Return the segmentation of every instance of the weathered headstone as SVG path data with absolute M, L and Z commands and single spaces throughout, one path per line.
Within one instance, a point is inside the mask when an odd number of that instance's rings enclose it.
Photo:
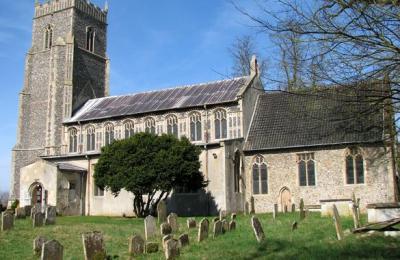
M 250 201 L 250 214 L 254 214 L 255 212 L 255 201 L 253 196 L 251 196 Z
M 237 216 L 237 214 L 236 213 L 232 213 L 231 216 L 231 220 L 235 220 Z
M 233 221 L 230 221 L 229 226 L 229 230 L 232 231 L 236 229 L 236 224 L 235 220 L 231 220 Z
M 221 219 L 219 217 L 215 217 L 213 220 L 213 222 L 219 221 Z
M 33 228 L 39 227 L 43 226 L 44 222 L 44 214 L 40 212 L 36 212 L 33 216 L 32 224 L 33 222 Z
M 41 206 L 39 205 L 35 205 L 35 206 L 31 208 L 31 218 L 33 219 L 35 214 L 37 213 L 41 213 Z
M 246 201 L 244 207 L 244 214 L 247 215 L 249 214 L 249 205 L 248 201 Z
M 296 205 L 293 203 L 291 207 L 291 211 L 293 214 L 296 210 Z
M 134 256 L 139 255 L 144 253 L 145 242 L 143 238 L 142 237 L 138 235 L 135 235 L 129 238 L 129 254 Z
M 56 207 L 52 206 L 48 206 L 45 213 L 45 224 L 48 225 L 54 225 L 56 221 Z
M 166 204 L 164 200 L 161 200 L 157 205 L 157 209 L 158 223 L 163 223 L 167 221 L 167 209 Z
M 152 242 L 147 242 L 146 245 L 145 250 L 147 254 L 154 253 L 158 252 L 159 248 L 158 243 Z
M 14 224 L 14 216 L 12 214 L 5 212 L 3 212 L 2 215 L 2 221 L 1 230 L 4 231 L 11 230 L 13 228 Z
M 189 238 L 188 234 L 181 234 L 183 235 L 179 236 L 178 240 L 179 240 L 182 247 L 189 245 Z
M 221 235 L 222 233 L 222 222 L 220 221 L 216 221 L 215 223 L 214 221 L 213 232 L 213 238 L 215 238 Z
M 229 224 L 227 220 L 225 219 L 221 221 L 222 227 L 222 233 L 225 233 L 229 231 Z
M 144 219 L 145 237 L 145 239 L 148 240 L 155 236 L 157 231 L 156 230 L 156 222 L 154 217 L 150 215 Z
M 356 229 L 360 227 L 360 224 L 358 216 L 357 205 L 352 202 L 349 206 L 351 209 L 353 220 L 355 230 Z
M 23 208 L 25 209 L 25 213 L 26 217 L 30 217 L 31 216 L 31 212 L 32 206 L 28 205 L 27 205 Z
M 196 220 L 192 218 L 188 218 L 190 219 L 187 219 L 187 226 L 189 229 L 194 228 L 196 228 L 197 224 L 196 226 Z
M 172 233 L 172 229 L 170 224 L 166 223 L 162 223 L 160 227 L 161 235 L 162 236 L 168 235 Z
M 42 236 L 39 236 L 35 238 L 33 242 L 33 251 L 35 255 L 40 255 L 42 251 L 42 248 L 44 243 L 48 241 L 47 240 L 46 238 Z
M 97 231 L 93 231 L 95 232 L 89 232 L 82 234 L 82 238 L 84 251 L 84 259 L 87 260 L 102 259 L 106 259 L 107 254 L 106 253 L 105 247 L 104 240 L 102 233 Z
M 219 215 L 219 220 L 221 221 L 226 218 L 226 211 L 224 210 L 220 210 Z
M 173 239 L 173 237 L 170 233 L 169 235 L 165 235 L 162 239 L 162 246 L 165 250 L 165 245 L 168 240 Z
M 278 204 L 274 204 L 273 211 L 273 219 L 275 220 L 277 216 L 278 210 Z
M 198 234 L 198 242 L 204 241 L 203 240 L 208 238 L 209 227 L 209 223 L 208 219 L 204 218 L 200 221 L 199 225 Z
M 180 256 L 180 244 L 178 240 L 174 239 L 170 239 L 165 242 L 165 256 L 166 260 L 176 259 L 176 258 Z
M 177 214 L 173 213 L 170 213 L 167 218 L 168 223 L 171 227 L 173 233 L 174 231 L 174 233 L 179 231 L 179 227 L 178 218 Z
M 286 205 L 284 205 L 284 210 L 283 208 L 284 213 L 287 213 L 288 211 L 288 206 Z
M 344 236 L 343 235 L 343 231 L 342 229 L 340 216 L 338 212 L 337 208 L 335 204 L 334 203 L 332 207 L 333 211 L 333 218 L 335 226 L 337 237 L 338 240 L 342 240 Z
M 63 247 L 59 242 L 55 240 L 50 240 L 52 241 L 45 242 L 42 247 L 41 260 L 62 260 L 63 258 Z
M 292 224 L 292 231 L 296 230 L 298 226 L 298 224 L 295 220 Z
M 15 211 L 15 218 L 18 219 L 25 219 L 26 215 L 25 210 L 25 208 L 16 208 Z
M 265 235 L 261 224 L 258 218 L 254 216 L 251 219 L 251 224 L 255 235 L 258 242 L 260 242 L 264 240 L 265 239 Z
M 304 202 L 303 198 L 302 200 L 301 198 L 299 208 L 300 220 L 303 220 L 305 217 Z

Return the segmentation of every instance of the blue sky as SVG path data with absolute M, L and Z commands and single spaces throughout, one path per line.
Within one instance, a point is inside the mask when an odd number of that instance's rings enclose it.
M 143 1 L 135 0 L 125 1 L 109 0 L 108 55 L 111 61 L 111 76 L 110 83 L 111 95 L 130 93 L 201 82 L 222 79 L 224 75 L 229 75 L 232 63 L 228 48 L 238 36 L 251 34 L 255 36 L 260 49 L 268 56 L 273 50 L 267 48 L 268 44 L 268 35 L 257 33 L 249 21 L 235 10 L 231 4 L 224 0 L 204 0 L 200 1 L 172 0 L 165 1 L 153 0 Z M 10 179 L 11 148 L 15 145 L 18 108 L 18 94 L 23 85 L 25 55 L 31 44 L 31 32 L 34 0 L 1 0 L 0 17 L 0 84 L 1 88 L 0 111 L 1 118 L 0 131 L 0 190 L 8 190 Z M 238 2 L 250 10 L 256 11 L 256 6 L 253 1 L 243 0 Z M 95 5 L 104 6 L 104 0 L 91 0 Z

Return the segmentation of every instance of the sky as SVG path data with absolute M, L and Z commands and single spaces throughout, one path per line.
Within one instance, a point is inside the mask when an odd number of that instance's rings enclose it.
M 237 38 L 243 35 L 251 35 L 255 38 L 257 47 L 267 55 L 273 52 L 268 46 L 267 34 L 259 33 L 249 20 L 241 14 L 227 0 L 203 0 L 199 1 L 177 0 L 160 1 L 156 0 L 143 1 L 139 0 L 109 0 L 108 31 L 108 48 L 107 52 L 111 62 L 110 79 L 110 95 L 125 94 L 223 79 L 231 73 L 232 59 L 228 49 Z M 0 85 L 1 89 L 0 106 L 1 123 L 0 128 L 0 191 L 8 190 L 10 185 L 11 163 L 11 149 L 15 145 L 18 109 L 18 95 L 23 85 L 25 55 L 31 45 L 31 35 L 34 0 L 0 0 L 2 4 L 0 10 Z M 257 12 L 257 5 L 252 0 L 236 0 L 240 5 L 252 12 Z M 103 8 L 105 0 L 90 0 L 97 5 Z

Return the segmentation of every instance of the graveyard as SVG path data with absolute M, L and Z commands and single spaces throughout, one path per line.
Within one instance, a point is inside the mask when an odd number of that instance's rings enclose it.
M 256 214 L 265 236 L 260 236 L 258 240 L 252 227 L 253 218 L 251 214 L 246 215 L 238 214 L 235 220 L 235 228 L 230 231 L 225 223 L 231 222 L 231 215 L 226 216 L 226 220 L 215 225 L 218 230 L 213 227 L 217 217 L 207 217 L 209 222 L 208 235 L 203 237 L 200 242 L 198 236 L 200 223 L 204 217 L 197 217 L 193 219 L 178 217 L 176 223 L 170 219 L 170 225 L 163 225 L 163 232 L 172 232 L 171 236 L 177 239 L 183 234 L 182 240 L 169 239 L 165 246 L 172 246 L 176 242 L 182 243 L 180 250 L 180 259 L 255 259 L 300 258 L 304 259 L 329 258 L 400 258 L 400 237 L 385 237 L 381 232 L 356 234 L 350 232 L 354 225 L 352 217 L 341 217 L 341 224 L 343 231 L 342 240 L 338 240 L 333 217 L 321 217 L 321 213 L 313 212 L 307 213 L 306 217 L 301 221 L 299 212 L 282 213 L 278 212 L 275 220 L 272 214 Z M 24 219 L 15 219 L 13 228 L 9 230 L 0 232 L 0 259 L 39 259 L 40 255 L 35 255 L 33 249 L 33 241 L 40 236 L 48 240 L 56 240 L 63 246 L 63 259 L 84 259 L 84 252 L 82 240 L 82 234 L 95 231 L 101 232 L 106 253 L 113 259 L 128 259 L 133 256 L 129 254 L 129 239 L 135 234 L 143 243 L 151 243 L 149 250 L 156 252 L 139 254 L 135 259 L 165 259 L 160 226 L 156 218 L 152 219 L 155 224 L 155 229 L 150 231 L 148 223 L 145 233 L 145 220 L 140 218 L 104 217 L 66 217 L 58 216 L 54 224 L 32 227 L 32 220 L 28 217 Z M 366 215 L 361 215 L 361 223 L 366 224 Z M 60 246 L 53 242 L 54 246 Z

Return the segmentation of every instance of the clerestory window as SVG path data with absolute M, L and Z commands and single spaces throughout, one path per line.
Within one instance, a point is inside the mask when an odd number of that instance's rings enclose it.
M 76 128 L 71 128 L 69 131 L 69 152 L 72 153 L 76 153 L 78 150 L 78 132 Z
M 87 151 L 94 151 L 95 149 L 96 142 L 95 141 L 96 137 L 95 128 L 94 126 L 89 126 L 86 131 L 86 147 Z
M 226 112 L 225 110 L 219 109 L 214 114 L 215 135 L 215 139 L 220 139 L 227 138 L 227 125 Z
M 110 123 L 105 126 L 105 145 L 110 145 L 114 140 L 114 128 L 113 124 Z
M 201 114 L 197 112 L 195 113 L 193 113 L 190 117 L 190 133 L 191 141 L 201 141 L 202 139 L 202 131 Z
M 125 122 L 124 124 L 125 134 L 125 138 L 129 138 L 133 136 L 134 134 L 134 124 L 133 122 L 129 120 L 130 121 Z
M 176 116 L 174 115 L 169 115 L 167 118 L 167 133 L 176 137 L 177 139 L 178 137 L 178 120 Z
M 154 118 L 150 117 L 145 120 L 145 132 L 148 133 L 155 134 L 155 128 L 156 130 L 155 125 L 156 125 L 155 122 Z

